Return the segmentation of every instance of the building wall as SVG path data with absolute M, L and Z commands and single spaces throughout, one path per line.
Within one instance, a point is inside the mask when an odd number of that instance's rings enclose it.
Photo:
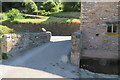
M 49 32 L 42 32 L 40 33 L 24 33 L 10 34 L 4 34 L 2 41 L 1 52 L 4 53 L 8 54 L 9 57 L 11 57 L 15 55 L 20 54 L 22 52 L 32 48 L 37 47 L 45 43 L 50 41 L 51 33 Z
M 116 2 L 97 2 L 99 3 L 91 2 L 82 2 L 81 20 L 82 24 L 81 25 L 81 29 L 83 33 L 83 42 L 84 46 L 83 44 L 84 49 L 100 49 L 114 51 L 118 51 L 118 35 L 107 35 L 107 26 L 105 22 L 106 21 L 118 21 L 118 3 Z M 96 36 L 97 35 L 99 36 Z
M 114 34 L 109 34 L 108 36 L 107 29 L 107 23 L 106 25 L 105 21 L 118 21 L 118 16 L 120 16 L 118 4 L 117 2 L 101 2 L 97 3 L 93 2 L 81 2 L 81 22 L 80 31 L 75 31 L 77 32 L 73 33 L 72 37 L 72 41 L 71 58 L 71 63 L 72 63 L 79 66 L 80 64 L 80 59 L 82 54 L 84 54 L 85 50 L 91 51 L 89 50 L 95 50 L 93 51 L 97 50 L 103 52 L 101 51 L 111 52 L 113 54 L 118 54 L 119 42 L 120 38 L 118 34 L 120 30 L 120 26 L 118 26 L 119 30 L 118 33 Z

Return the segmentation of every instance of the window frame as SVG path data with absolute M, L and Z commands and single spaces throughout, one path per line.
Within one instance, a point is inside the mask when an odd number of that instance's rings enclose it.
M 107 34 L 117 34 L 118 32 L 118 28 L 119 30 L 118 25 L 120 24 L 116 23 L 107 23 L 107 24 L 106 30 Z M 108 32 L 108 28 L 109 26 L 108 25 L 112 25 L 111 32 Z M 117 29 L 115 33 L 114 31 L 114 25 L 117 25 Z

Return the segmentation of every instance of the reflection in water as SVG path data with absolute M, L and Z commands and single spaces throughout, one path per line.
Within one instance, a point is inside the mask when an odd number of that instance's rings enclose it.
M 81 59 L 80 63 L 80 67 L 84 69 L 86 69 L 96 73 L 100 73 L 109 74 L 113 74 L 118 75 L 119 74 L 120 75 L 119 71 L 119 67 L 120 65 L 118 64 L 118 60 L 108 60 L 107 62 L 101 63 L 100 59 Z

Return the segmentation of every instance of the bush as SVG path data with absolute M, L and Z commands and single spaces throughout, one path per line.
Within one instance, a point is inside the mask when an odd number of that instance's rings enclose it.
M 15 33 L 15 30 L 14 30 L 2 25 L 0 25 L 0 34 L 4 34 L 11 33 Z
M 4 13 L 0 13 L 0 20 L 2 20 L 7 19 L 7 15 Z
M 44 13 L 41 15 L 48 16 L 52 14 L 52 12 L 48 12 L 50 11 Z
M 34 11 L 33 14 L 36 15 L 41 15 L 45 13 L 45 10 L 37 10 L 39 11 Z
M 35 3 L 34 1 L 30 0 L 30 2 L 25 2 L 25 8 L 27 11 L 27 13 L 33 13 L 33 12 L 38 10 L 38 8 Z
M 4 60 L 8 59 L 8 57 L 6 53 L 2 53 L 2 59 L 6 59 Z
M 80 2 L 65 2 L 61 3 L 63 4 L 63 11 L 66 12 L 72 12 L 73 11 L 80 12 L 80 8 L 81 4 Z
M 43 8 L 46 12 L 50 11 L 48 12 L 60 12 L 61 10 L 61 3 L 57 2 L 44 2 L 43 4 Z
M 48 11 L 47 13 L 45 10 L 39 10 L 32 13 L 35 15 L 37 15 L 48 16 L 52 14 L 53 13 Z
M 19 19 L 23 19 L 24 17 L 23 16 L 18 9 L 12 8 L 12 10 L 9 10 L 7 13 L 8 18 L 10 18 L 10 20 Z

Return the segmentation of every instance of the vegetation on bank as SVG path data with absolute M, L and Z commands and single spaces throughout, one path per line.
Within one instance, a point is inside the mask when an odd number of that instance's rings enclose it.
M 13 33 L 17 32 L 15 30 L 11 29 L 6 26 L 0 25 L 0 41 L 1 43 L 1 39 L 3 34 Z
M 2 24 L 4 24 L 4 25 L 13 23 L 14 24 L 20 24 L 18 23 L 23 24 L 24 23 L 35 24 L 46 23 L 44 24 L 49 23 L 54 23 L 58 24 L 65 23 L 80 23 L 80 19 L 74 18 L 66 18 L 62 17 L 64 18 L 59 17 L 47 16 L 31 15 L 26 14 L 22 15 L 25 17 L 20 19 L 15 18 L 11 20 L 12 19 L 7 19 L 1 20 Z M 14 16 L 13 15 L 13 17 L 14 17 Z
M 0 25 L 0 47 L 1 45 L 2 35 L 5 34 L 11 33 L 15 33 L 16 31 L 7 27 L 7 26 Z M 8 54 L 2 53 L 2 56 L 0 56 L 0 59 L 7 59 L 8 58 L 7 55 Z M 1 51 L 1 46 L 0 48 L 0 53 Z
M 0 20 L 4 20 L 7 19 L 7 15 L 4 13 L 0 13 Z
M 80 12 L 60 12 L 58 13 L 54 13 L 49 16 L 51 16 L 63 18 L 75 18 L 79 19 L 80 17 Z
M 23 19 L 24 18 L 22 13 L 19 13 L 21 12 L 17 9 L 13 8 L 6 13 L 6 14 L 9 20 L 10 18 L 11 22 L 12 20 L 17 19 Z
M 49 17 L 43 17 L 45 18 L 37 19 L 16 19 L 12 21 L 4 21 L 3 20 L 3 24 L 6 24 L 6 23 L 7 22 L 7 24 L 8 24 L 12 23 L 17 24 L 23 24 L 27 23 L 32 24 L 37 24 L 44 23 L 42 24 L 53 23 L 57 24 L 68 23 L 80 23 L 80 20 L 79 19 L 69 18 L 71 19 L 67 18 L 63 18 Z
M 5 34 L 11 33 L 15 33 L 15 30 L 11 29 L 6 26 L 0 25 L 0 35 Z
M 0 20 L 3 24 L 4 25 L 8 25 L 9 23 L 13 23 L 17 24 L 22 23 L 29 23 L 33 24 L 46 23 L 54 23 L 58 24 L 65 23 L 80 23 L 80 17 L 79 19 L 80 13 L 79 14 L 80 10 L 80 4 L 81 6 L 80 2 L 56 2 L 49 0 L 51 1 L 41 2 L 35 2 L 32 0 L 23 0 L 28 2 L 20 2 L 4 3 L 1 4 L 6 4 L 8 5 L 6 6 L 3 5 L 3 12 L 6 12 L 3 14 L 1 14 L 5 16 L 0 18 L 3 20 Z M 9 4 L 9 8 L 8 6 Z M 72 12 L 69 12 L 70 11 Z

